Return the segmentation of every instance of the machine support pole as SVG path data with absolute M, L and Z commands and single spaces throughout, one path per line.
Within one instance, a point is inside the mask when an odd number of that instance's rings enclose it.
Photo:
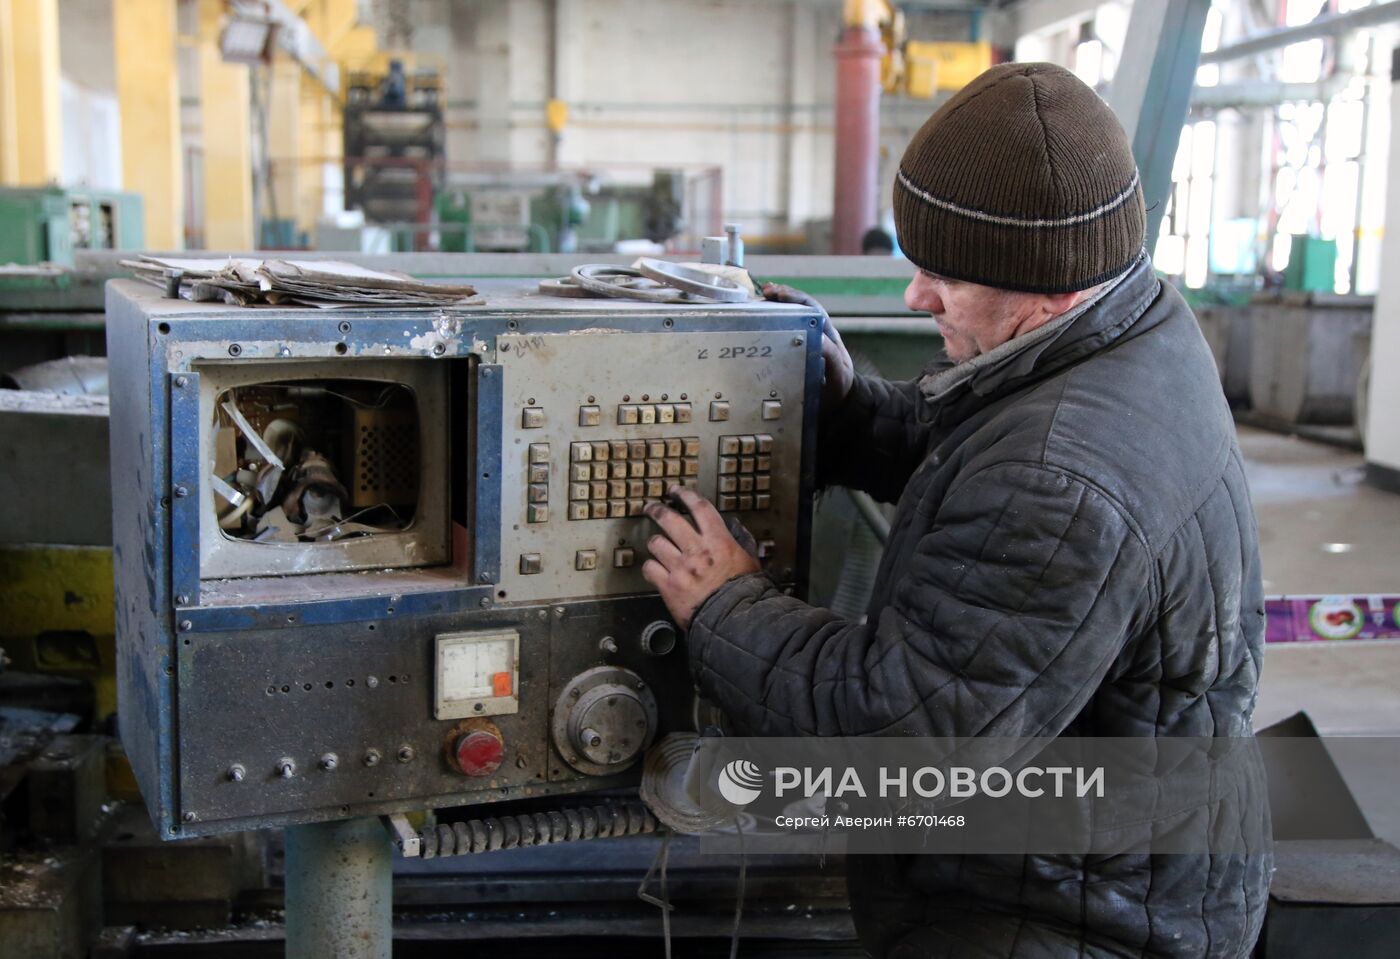
M 1153 253 L 1172 185 L 1172 167 L 1189 109 L 1210 0 L 1162 0 L 1134 5 L 1118 69 L 1106 99 L 1130 137 L 1141 180 L 1147 211 L 1146 249 Z
M 865 231 L 878 224 L 877 204 L 881 85 L 880 80 L 881 58 L 885 50 L 878 30 L 865 26 L 846 26 L 834 51 L 837 64 L 835 119 L 835 154 L 832 253 L 842 255 L 861 254 L 861 239 Z
M 285 830 L 286 955 L 303 959 L 390 959 L 392 948 L 392 851 L 389 837 L 379 818 L 372 817 L 294 826 Z

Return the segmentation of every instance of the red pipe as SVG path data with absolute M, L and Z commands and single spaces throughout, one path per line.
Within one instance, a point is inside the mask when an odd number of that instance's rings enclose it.
M 863 232 L 878 224 L 877 192 L 878 188 L 880 69 L 884 49 L 878 30 L 847 26 L 834 50 L 836 62 L 835 156 L 832 249 L 833 254 L 860 254 Z

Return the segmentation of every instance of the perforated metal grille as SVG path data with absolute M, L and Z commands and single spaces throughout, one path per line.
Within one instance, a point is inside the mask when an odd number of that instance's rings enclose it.
M 379 504 L 405 505 L 414 503 L 417 499 L 419 480 L 419 440 L 416 416 L 411 410 L 388 411 L 357 409 L 354 414 L 354 446 L 350 488 L 352 508 L 363 508 Z

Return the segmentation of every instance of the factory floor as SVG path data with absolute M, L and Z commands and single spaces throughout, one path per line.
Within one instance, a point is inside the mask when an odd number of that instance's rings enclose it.
M 1259 526 L 1266 594 L 1393 594 L 1400 590 L 1400 578 L 1396 573 L 1396 548 L 1400 541 L 1400 496 L 1365 484 L 1363 455 L 1342 448 L 1243 426 L 1238 431 Z
M 1362 455 L 1342 448 L 1243 426 L 1238 429 L 1258 522 L 1266 595 L 1400 594 L 1400 497 L 1364 483 Z M 1254 722 L 1258 730 L 1304 709 L 1322 735 L 1329 738 L 1329 749 L 1373 830 L 1381 837 L 1400 845 L 1400 760 L 1400 641 L 1269 644 Z

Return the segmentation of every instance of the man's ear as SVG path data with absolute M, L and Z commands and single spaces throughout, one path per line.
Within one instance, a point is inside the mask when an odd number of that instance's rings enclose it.
M 1053 318 L 1062 314 L 1073 308 L 1086 294 L 1082 291 L 1044 295 L 1044 304 L 1047 314 Z

